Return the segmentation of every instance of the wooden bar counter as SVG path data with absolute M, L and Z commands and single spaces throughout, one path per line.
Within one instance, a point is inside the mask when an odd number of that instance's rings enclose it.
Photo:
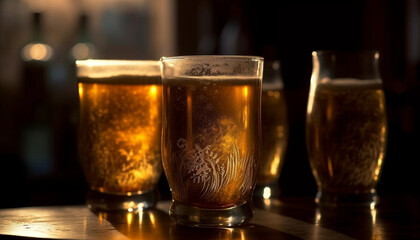
M 50 206 L 0 209 L 0 238 L 5 239 L 146 239 L 242 239 L 261 239 L 265 240 L 276 239 L 420 239 L 420 210 L 418 198 L 414 197 L 384 198 L 375 210 L 365 209 L 318 209 L 311 198 L 290 198 L 276 199 L 254 199 L 255 215 L 251 222 L 243 227 L 218 229 L 186 227 L 177 225 L 172 222 L 168 214 L 170 201 L 160 201 L 156 208 L 136 213 L 129 213 L 93 212 L 84 205 L 68 206 Z

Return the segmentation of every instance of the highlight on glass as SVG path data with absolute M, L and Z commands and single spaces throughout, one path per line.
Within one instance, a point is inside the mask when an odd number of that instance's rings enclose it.
M 376 185 L 379 179 L 382 165 L 385 155 L 388 132 L 385 99 L 382 81 L 378 69 L 379 53 L 375 51 L 342 52 L 336 51 L 317 51 L 313 54 L 313 68 L 307 108 L 306 129 L 306 139 L 310 165 L 318 186 L 316 201 L 320 206 L 361 206 L 374 208 L 377 202 Z
M 173 200 L 170 210 L 170 215 L 177 223 L 192 226 L 220 227 L 237 226 L 249 221 L 253 214 L 251 199 L 256 180 L 258 163 L 260 159 L 261 143 L 261 90 L 263 66 L 263 61 L 262 57 L 242 56 L 180 56 L 180 57 L 162 57 L 163 110 L 162 158 L 165 173 L 170 186 Z
M 88 194 L 87 203 L 90 209 L 134 211 L 154 206 L 156 202 L 156 197 L 154 189 L 160 177 L 162 171 L 160 142 L 161 138 L 161 104 L 162 106 L 160 67 L 159 61 L 111 60 L 78 60 L 76 64 L 80 106 L 79 116 L 78 147 L 81 164 L 87 181 L 91 190 Z

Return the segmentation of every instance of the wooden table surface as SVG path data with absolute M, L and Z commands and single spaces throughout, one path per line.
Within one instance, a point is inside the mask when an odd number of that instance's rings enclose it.
M 419 198 L 407 198 L 401 197 L 382 201 L 376 210 L 364 209 L 318 209 L 311 198 L 262 199 L 253 201 L 256 207 L 255 214 L 251 222 L 244 227 L 217 229 L 184 227 L 174 224 L 168 216 L 169 201 L 159 202 L 156 208 L 138 213 L 109 213 L 101 212 L 93 213 L 85 205 L 67 206 L 33 207 L 5 209 L 0 209 L 0 238 L 15 239 L 135 239 L 230 239 L 261 239 L 265 240 L 276 239 L 420 239 L 420 205 Z

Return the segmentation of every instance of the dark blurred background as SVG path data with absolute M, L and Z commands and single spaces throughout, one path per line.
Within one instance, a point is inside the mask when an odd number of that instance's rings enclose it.
M 41 205 L 84 204 L 87 187 L 78 161 L 76 141 L 78 107 L 74 65 L 75 59 L 94 58 L 139 59 L 158 59 L 162 56 L 200 54 L 234 54 L 263 56 L 267 60 L 276 59 L 281 60 L 290 127 L 290 137 L 284 166 L 279 180 L 283 196 L 315 196 L 316 186 L 309 167 L 305 145 L 305 118 L 307 97 L 312 66 L 311 51 L 322 49 L 375 49 L 380 51 L 381 74 L 384 82 L 389 124 L 388 148 L 378 189 L 379 194 L 385 196 L 420 195 L 420 173 L 419 131 L 420 17 L 420 2 L 416 0 L 403 0 L 283 1 L 261 0 L 257 1 L 223 0 L 109 0 L 105 1 L 83 0 L 0 0 L 0 208 Z M 158 186 L 163 199 L 170 199 L 170 194 L 163 175 Z

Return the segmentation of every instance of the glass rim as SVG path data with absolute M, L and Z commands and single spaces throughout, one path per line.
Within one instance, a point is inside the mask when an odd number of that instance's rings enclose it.
M 77 73 L 77 77 L 100 78 L 107 78 L 111 77 L 124 75 L 135 76 L 160 76 L 160 62 L 157 60 L 135 60 L 113 59 L 89 59 L 85 60 L 79 60 L 75 61 Z
M 75 60 L 76 66 L 85 66 L 89 67 L 98 66 L 103 66 L 107 65 L 118 66 L 125 65 L 134 66 L 138 64 L 139 63 L 145 63 L 142 65 L 148 65 L 159 64 L 159 60 L 146 60 L 126 59 L 86 59 L 82 60 Z
M 241 60 L 250 59 L 254 61 L 260 61 L 264 60 L 264 58 L 260 56 L 246 55 L 182 55 L 178 56 L 168 56 L 170 57 L 162 56 L 159 61 L 166 62 L 164 61 L 179 60 L 198 59 L 203 59 L 201 60 L 208 59 L 220 59 Z

